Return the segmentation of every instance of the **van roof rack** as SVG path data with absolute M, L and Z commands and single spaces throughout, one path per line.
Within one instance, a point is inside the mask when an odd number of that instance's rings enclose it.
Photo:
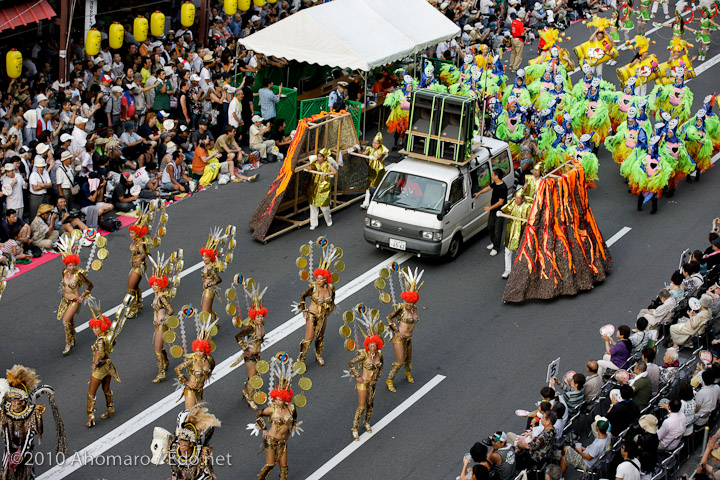
M 467 165 L 476 157 L 473 155 L 460 162 L 456 162 L 456 161 L 422 154 L 413 152 L 409 152 L 403 149 L 398 151 L 402 155 L 407 155 L 408 157 L 444 165 L 461 167 Z

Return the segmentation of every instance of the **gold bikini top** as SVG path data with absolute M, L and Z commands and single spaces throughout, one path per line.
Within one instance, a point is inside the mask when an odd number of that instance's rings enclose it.
M 283 419 L 281 415 L 278 412 L 277 408 L 273 406 L 273 412 L 270 417 L 270 422 L 274 425 L 278 427 L 286 426 L 290 427 L 294 423 L 294 419 L 292 414 L 292 410 L 290 410 L 291 415 L 287 419 Z

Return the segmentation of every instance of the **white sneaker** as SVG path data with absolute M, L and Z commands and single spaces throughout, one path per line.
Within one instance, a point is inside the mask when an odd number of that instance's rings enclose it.
M 364 203 L 362 204 L 361 205 L 361 209 L 366 210 L 368 209 L 369 205 Z
M 330 222 L 326 224 L 328 225 L 326 226 L 330 227 L 334 224 L 331 222 Z
M 490 243 L 492 244 L 487 245 L 487 250 L 492 250 L 494 248 L 494 244 Z
M 500 276 L 504 279 L 507 279 L 509 276 L 510 272 L 506 271 Z
M 316 226 L 310 226 L 310 231 L 312 231 L 316 229 Z
M 490 252 L 490 256 L 496 256 L 498 254 L 497 250 L 493 249 Z

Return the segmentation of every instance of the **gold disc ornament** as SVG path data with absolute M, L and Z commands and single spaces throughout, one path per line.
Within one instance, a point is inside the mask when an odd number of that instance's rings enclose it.
M 92 270 L 97 271 L 101 270 L 102 266 L 102 262 L 100 259 L 96 259 L 92 261 L 91 266 Z
M 304 256 L 308 256 L 311 252 L 311 246 L 308 244 L 303 244 L 300 248 L 299 250 L 301 255 Z
M 166 235 L 166 229 L 165 227 L 161 225 L 162 226 L 158 227 L 158 236 L 162 238 L 163 237 Z
M 354 316 L 352 311 L 346 311 L 345 313 L 344 311 L 343 318 L 344 322 L 349 324 L 353 322 L 354 320 Z
M 303 375 L 306 371 L 306 366 L 304 362 L 298 361 L 293 365 L 293 370 L 294 370 L 296 374 Z
M 179 325 L 179 319 L 178 317 L 173 315 L 167 318 L 166 323 L 167 326 L 172 329 L 177 328 Z
M 375 288 L 378 290 L 382 290 L 385 288 L 386 284 L 385 280 L 382 278 L 377 278 L 374 283 Z
M 179 345 L 173 345 L 170 349 L 170 353 L 173 358 L 180 358 L 183 354 L 183 350 L 181 346 Z
M 171 330 L 167 330 L 163 335 L 163 340 L 167 343 L 171 344 L 176 340 L 177 336 L 175 332 Z
M 256 404 L 262 405 L 266 403 L 268 397 L 266 393 L 261 391 L 259 391 L 254 394 L 253 399 L 254 400 Z
M 226 306 L 226 312 L 230 317 L 234 316 L 237 310 L 236 305 L 232 303 L 228 303 Z
M 97 258 L 101 260 L 105 260 L 108 256 L 109 253 L 107 249 L 103 248 L 102 248 L 97 251 Z
M 307 270 L 303 270 L 299 272 L 299 277 L 304 281 L 308 281 L 310 277 L 309 273 Z
M 344 343 L 346 350 L 351 351 L 355 351 L 355 340 L 351 338 L 347 338 Z
M 202 323 L 206 323 L 210 318 L 211 316 L 210 312 L 200 312 L 199 315 L 199 319 Z
M 345 338 L 349 338 L 352 332 L 352 330 L 349 325 L 342 325 L 339 330 L 340 335 Z
M 385 304 L 386 304 L 390 303 L 391 299 L 390 294 L 386 292 L 382 292 L 380 295 L 380 301 Z
M 298 382 L 298 386 L 303 390 L 305 391 L 309 390 L 312 386 L 312 381 L 310 378 L 306 377 L 301 377 Z
M 225 296 L 227 300 L 232 301 L 234 301 L 236 297 L 236 294 L 235 289 L 231 288 L 228 288 L 225 292 Z
M 267 373 L 269 370 L 269 366 L 268 362 L 264 360 L 260 360 L 256 365 L 256 369 L 258 373 L 263 374 Z
M 295 406 L 302 408 L 303 407 L 307 404 L 307 400 L 305 396 L 302 394 L 296 394 L 294 398 L 294 402 Z
M 337 283 L 339 280 L 339 274 L 337 272 L 333 272 L 332 275 L 332 281 L 333 283 Z
M 298 257 L 295 263 L 298 268 L 303 269 L 307 266 L 308 263 L 307 258 L 303 257 Z
M 335 263 L 335 268 L 337 271 L 338 272 L 342 273 L 345 269 L 345 265 L 344 261 L 339 261 Z
M 387 280 L 390 276 L 390 270 L 387 268 L 382 268 L 379 273 L 380 278 L 385 279 Z
M 264 384 L 263 379 L 258 375 L 256 375 L 249 379 L 250 386 L 254 389 L 260 389 L 263 385 Z

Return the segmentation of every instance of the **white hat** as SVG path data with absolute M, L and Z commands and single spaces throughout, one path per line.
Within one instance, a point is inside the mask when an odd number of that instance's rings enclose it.
M 48 99 L 45 95 L 41 93 L 42 94 L 38 94 L 36 98 L 36 101 L 39 102 L 48 100 Z
M 45 167 L 47 166 L 47 163 L 44 158 L 40 156 L 36 156 L 34 160 L 34 165 L 36 168 Z
M 165 118 L 169 117 L 169 114 L 163 110 L 162 110 L 158 112 L 158 116 L 163 116 L 161 117 Z
M 110 65 L 104 65 L 102 68 L 103 72 L 107 73 L 110 72 L 111 72 L 112 68 Z
M 199 82 L 201 80 L 200 76 L 196 74 L 192 74 L 190 77 L 190 81 L 195 81 Z
M 163 122 L 163 127 L 166 131 L 171 130 L 174 128 L 174 121 L 169 119 L 164 121 Z
M 184 125 L 180 125 L 180 127 L 179 127 L 181 132 L 185 132 L 187 129 L 188 128 Z
M 82 124 L 86 124 L 88 121 L 88 119 L 84 117 L 80 116 L 78 116 L 77 118 L 76 116 L 75 123 L 77 125 Z
M 65 162 L 64 161 L 73 157 L 73 154 L 70 152 L 66 150 L 62 152 L 61 157 L 61 162 Z
M 72 140 L 72 136 L 70 134 L 66 133 L 65 133 L 61 135 L 60 138 L 61 143 L 67 142 Z
M 101 56 L 99 55 L 93 59 L 94 63 L 104 62 L 104 58 Z
M 464 31 L 470 31 L 472 30 L 472 26 L 468 24 L 466 24 L 463 28 Z
M 262 122 L 263 120 L 263 118 L 262 117 L 258 115 L 254 115 L 252 118 L 252 122 L 254 123 L 258 122 Z
M 122 93 L 123 91 L 122 87 L 118 86 L 113 86 L 111 89 L 112 92 L 115 93 Z
M 11 171 L 13 171 L 15 168 L 13 162 L 9 162 L 4 165 L 4 170 L 8 172 Z
M 167 143 L 166 148 L 166 152 L 169 154 L 171 154 L 177 150 L 177 145 L 173 142 L 171 141 Z
M 261 17 L 256 15 L 253 15 L 250 20 L 253 23 L 257 21 L 261 21 Z
M 167 66 L 163 68 L 166 75 L 172 75 L 173 73 L 173 69 L 171 67 Z
M 35 149 L 37 153 L 41 155 L 45 153 L 49 150 L 49 146 L 47 144 L 43 143 L 38 143 Z M 37 163 L 36 166 L 38 166 Z

